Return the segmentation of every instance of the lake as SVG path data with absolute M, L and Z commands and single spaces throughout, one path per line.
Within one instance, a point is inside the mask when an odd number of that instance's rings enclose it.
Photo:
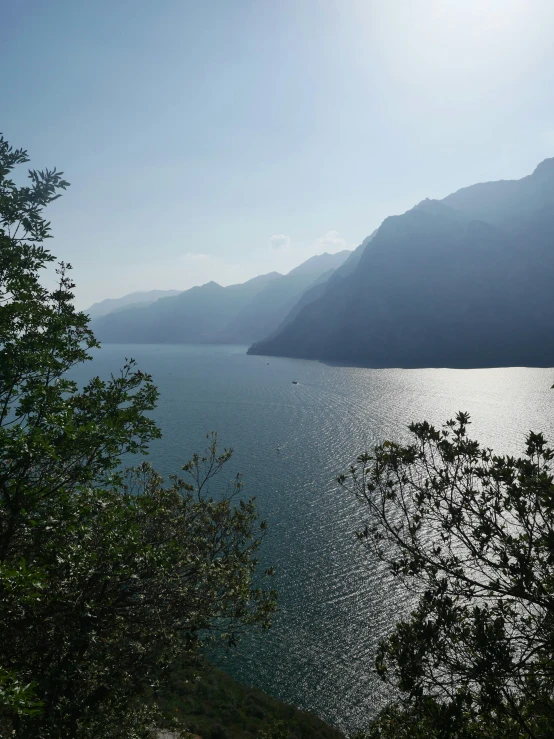
M 439 425 L 463 409 L 472 415 L 472 436 L 501 453 L 521 454 L 528 430 L 543 431 L 554 442 L 554 369 L 513 368 L 466 370 L 435 369 L 405 370 L 331 366 L 313 361 L 247 356 L 244 346 L 105 345 L 91 362 L 74 372 L 81 381 L 93 374 L 105 376 L 121 367 L 125 357 L 135 357 L 141 370 L 152 374 L 161 394 L 155 415 L 164 437 L 151 445 L 150 460 L 163 475 L 178 472 L 194 451 L 204 449 L 206 433 L 217 430 L 221 445 L 235 449 L 226 479 L 243 472 L 246 496 L 256 495 L 260 515 L 267 520 L 270 530 L 263 544 L 262 564 L 275 566 L 280 609 L 268 634 L 249 635 L 222 666 L 238 679 L 316 714 L 345 730 L 363 726 L 387 697 L 373 671 L 373 658 L 378 639 L 386 633 L 403 603 L 379 563 L 369 561 L 353 535 L 363 515 L 358 504 L 337 486 L 335 480 L 362 451 L 386 439 L 406 440 L 408 422 L 426 419 Z

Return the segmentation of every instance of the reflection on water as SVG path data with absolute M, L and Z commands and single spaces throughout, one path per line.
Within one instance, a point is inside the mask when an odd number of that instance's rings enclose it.
M 164 437 L 151 445 L 151 460 L 163 475 L 177 472 L 193 451 L 201 449 L 207 432 L 217 430 L 222 445 L 233 447 L 235 452 L 228 478 L 240 470 L 244 475 L 246 495 L 256 495 L 260 513 L 269 522 L 269 533 L 263 545 L 262 560 L 278 569 L 275 583 L 280 595 L 280 611 L 269 634 L 248 637 L 224 665 L 234 676 L 319 715 L 345 729 L 363 725 L 385 697 L 371 667 L 377 640 L 385 633 L 403 605 L 379 563 L 368 562 L 353 536 L 361 513 L 356 503 L 336 487 L 335 479 L 361 451 L 387 438 L 398 440 L 407 438 L 406 424 L 424 418 L 439 425 L 460 410 L 471 412 L 473 436 L 500 453 L 522 453 L 526 431 L 542 431 L 554 442 L 554 370 L 521 368 L 465 370 L 431 369 L 414 370 L 335 367 L 309 361 L 246 356 L 244 346 L 104 346 L 90 364 L 78 370 L 78 376 L 105 375 L 121 366 L 126 355 L 137 359 L 141 370 L 152 373 L 162 395 L 155 414 Z

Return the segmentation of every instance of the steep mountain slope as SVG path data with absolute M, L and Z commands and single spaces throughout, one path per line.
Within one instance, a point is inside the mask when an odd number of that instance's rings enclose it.
M 287 325 L 292 322 L 305 306 L 313 302 L 324 294 L 328 288 L 330 283 L 332 285 L 335 281 L 340 280 L 354 272 L 368 243 L 372 240 L 377 231 L 374 231 L 371 235 L 366 238 L 347 258 L 337 269 L 331 269 L 320 276 L 302 295 L 273 333 L 272 336 L 278 333 Z M 268 334 L 265 338 L 269 338 Z
M 313 282 L 311 286 L 303 292 L 298 300 L 277 327 L 273 333 L 280 331 L 286 325 L 296 318 L 296 317 L 304 307 L 323 295 L 327 287 L 327 283 L 330 278 L 335 272 L 335 270 L 330 270 L 323 274 Z
M 336 254 L 325 254 L 313 257 L 284 276 L 275 272 L 257 277 L 242 284 L 223 287 L 214 282 L 182 292 L 175 296 L 161 299 L 146 306 L 133 306 L 112 312 L 92 322 L 92 326 L 98 338 L 106 343 L 241 343 L 250 343 L 273 332 L 305 291 L 325 274 L 331 272 L 346 261 L 351 252 L 345 251 Z
M 296 277 L 302 275 L 307 276 L 320 275 L 330 270 L 335 270 L 341 267 L 349 258 L 353 253 L 349 250 L 342 250 L 342 251 L 330 254 L 326 252 L 320 255 L 315 255 L 291 270 L 287 275 L 291 277 Z
M 260 291 L 280 275 L 275 272 L 267 275 L 260 276 L 240 285 L 235 285 L 224 288 L 213 281 L 201 286 L 192 288 L 172 297 L 163 298 L 147 306 L 132 307 L 112 313 L 92 322 L 93 331 L 100 340 L 109 343 L 154 343 L 209 342 L 214 341 L 214 337 L 220 334 L 231 317 L 236 316 L 245 305 Z
M 332 272 L 346 262 L 352 252 L 345 250 L 335 254 L 323 254 L 312 257 L 285 275 L 274 280 L 255 296 L 227 326 L 223 334 L 228 341 L 249 343 L 266 337 L 275 331 L 304 293 L 322 280 L 323 275 L 331 276 Z
M 138 305 L 145 306 L 154 302 L 163 297 L 169 297 L 177 295 L 182 291 L 176 290 L 150 290 L 152 291 L 130 293 L 120 298 L 112 298 L 103 300 L 92 305 L 84 312 L 89 315 L 91 319 L 95 319 L 114 311 L 124 308 Z
M 251 347 L 250 353 L 304 357 L 382 366 L 453 366 L 554 365 L 554 343 L 551 338 L 554 318 L 554 160 L 546 160 L 528 178 L 508 183 L 488 183 L 459 191 L 441 201 L 425 201 L 403 215 L 386 219 L 362 255 L 355 271 L 340 280 L 337 273 L 328 282 L 324 293 L 305 307 L 276 335 Z
M 373 239 L 377 233 L 377 229 L 368 236 L 362 242 L 350 255 L 341 266 L 337 268 L 329 278 L 329 284 L 332 285 L 355 272 L 367 247 Z

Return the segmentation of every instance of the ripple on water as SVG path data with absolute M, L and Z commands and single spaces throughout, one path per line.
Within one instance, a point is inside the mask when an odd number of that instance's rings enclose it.
M 200 449 L 207 432 L 217 429 L 221 444 L 235 449 L 228 480 L 240 469 L 245 477 L 245 495 L 256 495 L 260 514 L 269 521 L 269 533 L 263 545 L 262 560 L 277 567 L 275 584 L 280 594 L 280 610 L 271 631 L 262 635 L 249 634 L 224 665 L 233 675 L 347 729 L 365 724 L 387 697 L 371 669 L 377 643 L 390 627 L 405 602 L 379 563 L 369 561 L 352 534 L 362 519 L 359 505 L 336 487 L 336 476 L 347 469 L 358 453 L 385 439 L 407 439 L 407 422 L 426 419 L 439 425 L 461 409 L 472 413 L 472 435 L 501 453 L 520 454 L 527 430 L 541 430 L 554 441 L 554 370 L 521 368 L 466 370 L 428 369 L 414 370 L 337 367 L 301 360 L 255 357 L 246 356 L 244 347 L 206 346 L 105 346 L 96 356 L 94 362 L 75 373 L 80 379 L 95 373 L 105 375 L 119 367 L 125 356 L 135 356 L 142 370 L 152 373 L 162 395 L 155 415 L 163 431 L 163 439 L 152 444 L 151 460 L 164 475 L 177 472 L 193 451 Z

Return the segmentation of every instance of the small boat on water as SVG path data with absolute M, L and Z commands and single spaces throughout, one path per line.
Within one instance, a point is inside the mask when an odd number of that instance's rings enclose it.
M 295 385 L 299 383 L 296 381 L 292 381 L 292 384 L 296 384 Z

